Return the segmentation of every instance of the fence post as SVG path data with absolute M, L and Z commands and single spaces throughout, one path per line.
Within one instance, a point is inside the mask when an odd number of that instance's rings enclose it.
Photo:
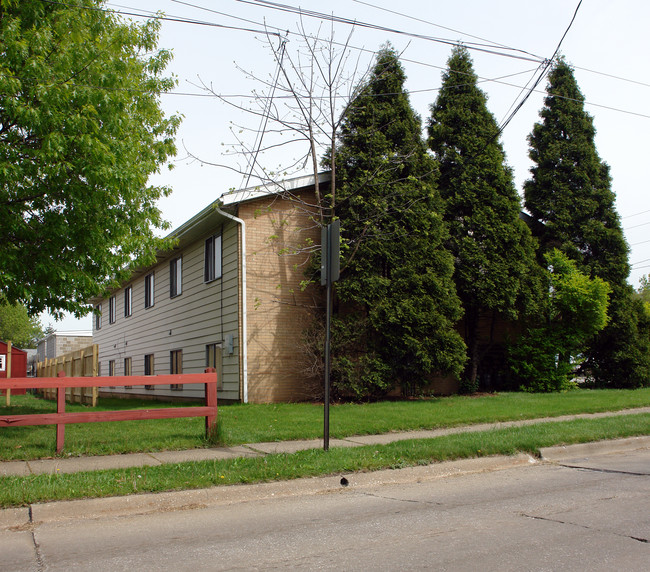
M 7 346 L 6 369 L 6 375 L 7 379 L 12 378 L 12 342 L 7 340 Z M 6 388 L 6 405 L 8 408 L 11 404 L 11 389 Z
M 65 431 L 65 423 L 57 423 L 56 430 L 56 452 L 60 453 L 64 447 Z M 64 387 L 58 386 L 56 390 L 57 396 L 57 414 L 61 414 L 65 412 L 66 392 L 66 388 Z M 65 373 L 62 369 L 56 376 L 60 378 L 65 377 Z
M 205 369 L 205 373 L 214 373 L 215 378 L 213 382 L 205 383 L 205 402 L 207 407 L 216 407 L 217 403 L 217 374 L 215 368 L 210 367 Z M 216 415 L 209 415 L 205 417 L 206 434 L 206 438 L 209 438 L 211 434 L 216 428 Z

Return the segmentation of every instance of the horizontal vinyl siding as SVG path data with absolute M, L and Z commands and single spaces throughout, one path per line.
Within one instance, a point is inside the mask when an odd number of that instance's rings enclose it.
M 222 388 L 219 392 L 219 398 L 237 400 L 239 396 L 237 297 L 238 287 L 238 230 L 236 224 L 228 223 L 223 227 L 222 254 L 222 278 L 204 284 L 204 237 L 181 251 L 170 252 L 169 257 L 155 267 L 155 285 L 154 306 L 144 309 L 144 275 L 133 281 L 132 315 L 124 318 L 124 288 L 116 292 L 117 308 L 115 324 L 109 324 L 107 319 L 108 299 L 102 302 L 103 316 L 101 329 L 93 332 L 93 341 L 98 344 L 102 375 L 108 375 L 108 360 L 115 360 L 115 375 L 123 375 L 123 358 L 132 357 L 132 375 L 144 375 L 144 355 L 154 353 L 154 374 L 168 374 L 170 366 L 170 350 L 182 350 L 183 373 L 202 372 L 205 367 L 205 345 L 222 342 L 229 333 L 235 337 L 235 351 L 233 356 L 226 356 L 224 351 Z M 141 387 L 133 390 L 115 390 L 120 392 L 177 397 L 203 397 L 203 386 L 191 385 L 183 391 L 172 391 L 168 389 L 145 390 Z M 169 260 L 182 255 L 182 293 L 174 298 L 169 297 Z

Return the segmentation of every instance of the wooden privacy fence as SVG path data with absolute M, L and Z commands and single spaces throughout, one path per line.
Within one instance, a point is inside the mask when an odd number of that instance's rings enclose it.
M 90 346 L 52 358 L 46 358 L 44 362 L 37 362 L 37 377 L 42 378 L 54 378 L 58 376 L 59 372 L 63 371 L 67 377 L 98 377 L 98 344 Z M 66 400 L 73 403 L 80 403 L 96 407 L 98 397 L 98 387 L 89 383 L 83 386 L 66 388 Z M 56 388 L 43 388 L 40 392 L 46 399 L 57 399 Z
M 197 417 L 205 417 L 206 437 L 215 428 L 217 417 L 217 375 L 214 368 L 207 368 L 205 373 L 193 374 L 176 374 L 152 376 L 110 376 L 90 378 L 66 377 L 63 371 L 59 372 L 59 377 L 37 378 L 13 378 L 7 381 L 6 386 L 11 389 L 30 388 L 52 389 L 56 391 L 57 409 L 56 413 L 13 415 L 0 415 L 0 427 L 47 425 L 56 425 L 56 450 L 58 454 L 64 448 L 65 424 L 96 422 Z M 88 386 L 90 380 L 93 387 L 132 385 L 195 384 L 200 383 L 205 385 L 205 405 L 156 409 L 82 412 L 65 412 L 65 389 Z

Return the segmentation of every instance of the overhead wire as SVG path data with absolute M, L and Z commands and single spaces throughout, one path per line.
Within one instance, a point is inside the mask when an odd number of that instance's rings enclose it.
M 95 10 L 113 13 L 121 15 L 143 18 L 150 18 L 179 23 L 212 27 L 227 29 L 235 31 L 240 31 L 256 33 L 262 33 L 280 37 L 283 31 L 280 27 L 267 26 L 253 20 L 243 18 L 180 0 L 170 0 L 173 2 L 195 8 L 208 11 L 216 14 L 264 27 L 257 29 L 238 26 L 230 26 L 213 22 L 178 16 L 167 16 L 147 10 L 141 10 L 134 8 L 118 5 L 122 8 L 125 8 L 130 11 L 121 11 L 111 10 L 95 7 L 82 6 L 73 4 L 59 0 L 40 0 L 41 2 L 60 5 L 73 8 Z M 650 119 L 650 115 L 596 103 L 585 101 L 585 105 L 596 107 L 639 117 Z M 212 94 L 177 92 L 166 92 L 160 95 L 192 97 L 212 97 Z M 482 82 L 491 82 L 517 88 L 521 90 L 525 90 L 526 86 L 522 87 L 511 83 L 500 81 L 500 78 L 490 78 L 478 77 Z M 414 64 L 444 70 L 444 67 L 402 57 L 402 61 Z M 250 4 L 275 4 L 262 0 L 258 0 L 254 2 L 250 0 L 234 0 L 238 2 Z M 338 18 L 334 21 L 339 21 L 353 25 L 358 25 L 359 22 L 343 18 Z M 361 51 L 375 54 L 375 50 L 366 49 L 353 46 L 349 46 L 350 48 Z M 391 31 L 391 29 L 367 24 L 367 27 Z M 414 90 L 410 93 L 430 91 L 436 91 L 440 88 L 432 88 L 429 90 Z M 312 11 L 315 17 L 328 17 L 328 15 Z M 511 117 L 504 121 L 503 128 L 513 118 Z M 519 50 L 515 48 L 510 48 L 506 46 L 507 49 L 528 53 L 523 50 Z M 534 88 L 529 89 L 529 93 L 544 93 L 542 92 L 536 92 Z M 634 81 L 624 78 L 619 78 L 615 76 L 609 76 L 626 81 Z M 444 43 L 457 44 L 449 40 L 443 40 Z M 500 44 L 484 39 L 496 46 L 501 46 Z M 539 59 L 533 60 L 529 58 L 519 58 L 534 61 L 539 61 Z M 288 30 L 283 33 L 295 34 Z M 235 96 L 226 95 L 222 97 L 237 97 Z M 94 86 L 87 86 L 99 89 L 104 89 Z M 427 37 L 431 39 L 435 41 L 434 37 Z M 501 52 L 496 55 L 504 55 Z M 429 24 L 436 26 L 433 22 Z M 540 83 L 536 81 L 536 86 Z M 466 46 L 471 49 L 470 45 Z M 517 110 L 510 115 L 512 116 Z M 438 26 L 444 28 L 444 26 Z
M 409 32 L 366 22 L 360 20 L 341 17 L 325 13 L 277 3 L 266 0 L 233 0 L 239 3 L 266 7 L 284 12 L 296 14 L 303 16 L 344 24 L 361 28 L 366 28 L 404 36 L 453 46 L 457 44 L 457 40 L 454 40 Z M 487 46 L 476 43 L 468 42 L 466 46 L 470 49 L 502 56 L 512 58 L 539 63 L 540 58 L 535 56 L 513 54 L 500 52 L 495 50 L 498 46 L 493 45 Z M 175 3 L 192 5 L 181 0 L 170 0 Z M 197 5 L 193 5 L 197 8 L 212 11 L 211 9 Z
M 583 0 L 580 0 L 575 10 L 572 18 L 557 45 L 552 57 L 550 59 L 546 60 L 540 65 L 538 77 L 534 80 L 533 85 L 515 108 L 502 123 L 499 129 L 499 134 L 501 134 L 514 117 L 530 97 L 536 88 L 546 76 L 556 57 L 564 40 L 576 19 L 579 10 Z

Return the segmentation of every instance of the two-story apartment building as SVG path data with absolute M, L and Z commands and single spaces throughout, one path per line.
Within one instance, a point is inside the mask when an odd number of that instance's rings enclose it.
M 93 302 L 101 312 L 94 317 L 92 342 L 99 345 L 100 375 L 146 375 L 199 372 L 214 366 L 219 374 L 218 399 L 247 402 L 277 402 L 306 399 L 299 347 L 303 332 L 311 322 L 317 291 L 300 289 L 307 255 L 301 248 L 308 240 L 319 241 L 320 231 L 311 219 L 307 205 L 314 193 L 314 177 L 306 176 L 287 181 L 282 187 L 266 188 L 260 187 L 227 193 L 170 234 L 177 244 L 172 251 L 160 252 L 156 265 L 135 269 L 129 279 L 107 297 Z M 200 386 L 129 386 L 110 389 L 113 393 L 173 398 L 194 398 L 202 396 Z M 323 173 L 318 180 L 326 184 L 329 175 Z M 286 193 L 305 200 L 288 200 Z

